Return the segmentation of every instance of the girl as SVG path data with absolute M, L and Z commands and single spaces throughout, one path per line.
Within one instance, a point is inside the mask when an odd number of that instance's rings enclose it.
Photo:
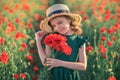
M 41 22 L 40 27 L 42 31 L 36 32 L 35 34 L 36 42 L 38 50 L 39 56 L 43 65 L 50 67 L 47 69 L 52 71 L 51 75 L 52 74 L 54 78 L 54 80 L 80 80 L 80 78 L 78 70 L 86 70 L 87 65 L 86 52 L 86 48 L 85 43 L 87 40 L 87 38 L 80 35 L 82 32 L 81 28 L 79 26 L 81 22 L 81 18 L 78 14 L 74 14 L 70 13 L 69 9 L 66 5 L 62 4 L 56 4 L 48 8 L 46 13 L 47 17 L 46 19 Z M 67 39 L 67 43 L 72 49 L 72 53 L 69 55 L 61 54 L 59 54 L 63 52 L 60 52 L 54 51 L 47 45 L 45 45 L 45 50 L 42 46 L 42 45 L 44 38 L 45 35 L 49 33 L 56 33 L 66 37 Z M 50 58 L 50 55 L 56 52 L 57 52 L 58 56 L 54 58 Z

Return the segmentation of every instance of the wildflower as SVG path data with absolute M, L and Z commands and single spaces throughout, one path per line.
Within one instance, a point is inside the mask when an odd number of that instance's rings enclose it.
M 12 14 L 14 13 L 14 10 L 13 9 L 9 9 L 9 13 Z
M 88 47 L 87 45 L 86 51 L 88 52 L 92 52 L 93 47 L 89 45 Z
M 80 11 L 81 15 L 84 15 L 85 13 L 85 11 Z
M 16 23 L 19 23 L 20 21 L 17 17 L 15 20 Z
M 39 14 L 34 14 L 34 17 L 37 22 L 38 20 L 39 22 L 40 18 Z
M 8 10 L 9 8 L 7 4 L 4 4 L 3 7 L 4 10 Z
M 104 20 L 106 21 L 110 20 L 111 16 L 111 12 L 108 10 L 106 10 Z
M 3 64 L 7 64 L 8 62 L 9 57 L 7 53 L 4 51 L 3 50 L 0 56 L 0 60 Z
M 27 48 L 27 44 L 26 43 L 22 43 L 21 45 L 23 48 Z
M 38 77 L 37 76 L 33 76 L 33 80 L 38 80 Z
M 112 39 L 114 41 L 118 40 L 117 39 L 116 36 L 113 36 Z
M 8 25 L 5 30 L 6 34 L 10 34 L 10 33 L 15 31 L 16 29 L 16 27 L 10 22 L 8 22 Z
M 83 19 L 85 21 L 89 20 L 88 19 L 88 16 L 84 16 Z
M 103 6 L 98 6 L 98 10 L 102 11 L 103 10 Z
M 21 37 L 21 33 L 19 32 L 17 32 L 15 36 L 16 39 L 19 39 Z
M 18 74 L 14 74 L 13 76 L 16 80 L 17 78 L 18 80 L 19 76 Z
M 106 32 L 106 28 L 104 27 L 103 27 L 100 29 L 100 33 L 102 33 Z
M 115 80 L 117 79 L 113 76 L 111 76 L 107 79 L 110 80 Z
M 66 42 L 66 37 L 62 36 L 58 34 L 49 34 L 51 35 L 47 35 L 45 38 L 43 43 L 57 50 L 57 51 L 61 51 L 65 53 L 66 55 L 70 55 L 72 51 L 71 47 L 68 46 Z M 58 43 L 59 43 L 59 44 L 58 45 Z
M 23 10 L 27 11 L 30 10 L 30 6 L 27 4 L 23 4 Z
M 24 79 L 27 78 L 26 74 L 22 73 L 20 73 L 20 77 Z
M 100 45 L 100 53 L 102 54 L 106 53 L 106 48 L 102 45 Z
M 15 6 L 15 10 L 18 10 L 20 6 L 21 5 L 17 4 Z
M 38 71 L 40 69 L 36 66 L 34 66 L 33 70 L 36 71 Z
M 26 55 L 25 59 L 26 57 L 26 59 L 31 61 L 32 59 L 33 61 L 33 57 L 30 55 Z
M 18 31 L 15 36 L 16 39 L 22 38 L 26 38 L 26 35 L 21 33 L 21 32 Z
M 105 35 L 104 37 L 103 35 L 101 38 L 102 41 L 105 41 L 106 39 Z
M 4 38 L 0 38 L 0 44 L 3 45 L 5 41 Z
M 27 28 L 32 28 L 32 24 L 30 23 L 29 22 L 27 26 L 29 27 Z
M 110 28 L 106 31 L 110 34 L 112 34 L 114 32 L 113 29 L 114 28 Z
M 34 53 L 34 50 L 32 49 L 29 50 L 30 53 Z
M 112 46 L 112 42 L 110 41 L 108 41 L 107 44 L 108 46 Z

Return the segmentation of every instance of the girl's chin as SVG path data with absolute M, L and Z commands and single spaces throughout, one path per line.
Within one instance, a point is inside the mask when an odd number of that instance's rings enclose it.
M 64 34 L 65 34 L 65 32 L 59 32 L 57 33 Z
M 65 30 L 61 31 L 58 33 L 65 34 L 68 32 Z

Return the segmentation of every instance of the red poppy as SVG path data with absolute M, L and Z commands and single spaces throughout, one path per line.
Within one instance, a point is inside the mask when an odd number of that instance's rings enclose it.
M 110 80 L 116 80 L 116 77 L 115 76 L 111 76 L 107 79 Z
M 70 48 L 66 42 L 66 37 L 63 36 L 59 34 L 50 34 L 46 36 L 43 42 L 45 44 L 57 50 L 57 51 L 61 51 L 65 53 L 66 55 L 70 55 L 72 51 L 71 46 Z
M 20 77 L 24 79 L 27 78 L 26 74 L 22 73 L 20 73 Z
M 16 80 L 17 78 L 18 80 L 19 76 L 18 74 L 14 74 L 13 76 Z
M 7 20 L 6 17 L 2 17 L 1 19 L 3 23 L 4 22 Z
M 86 51 L 88 52 L 92 52 L 93 47 L 90 45 L 88 47 L 87 45 Z
M 102 11 L 103 10 L 103 6 L 98 6 L 98 10 Z
M 34 50 L 32 49 L 29 50 L 30 53 L 34 53 Z
M 14 9 L 9 9 L 9 13 L 12 14 L 14 13 Z
M 60 46 L 62 46 L 61 49 L 66 55 L 70 55 L 72 51 L 70 47 L 64 42 L 65 43 L 61 43 Z
M 15 36 L 16 39 L 22 38 L 26 38 L 26 35 L 21 33 L 21 32 L 18 31 Z
M 100 45 L 100 53 L 102 54 L 106 53 L 107 50 L 106 49 L 103 45 Z
M 8 10 L 9 8 L 7 4 L 4 4 L 3 6 L 4 10 Z
M 115 26 L 117 29 L 120 29 L 120 24 L 118 23 L 116 23 Z
M 0 56 L 0 60 L 3 64 L 7 64 L 8 62 L 9 57 L 7 53 L 4 51 L 3 50 Z
M 107 44 L 108 46 L 112 46 L 112 42 L 110 41 L 108 41 Z
M 36 71 L 38 71 L 40 69 L 36 66 L 34 66 L 33 70 Z
M 32 28 L 32 23 L 28 23 L 27 25 L 29 29 Z
M 20 7 L 19 3 L 18 5 L 17 3 L 14 8 L 16 9 L 14 10 L 18 10 Z
M 40 19 L 40 15 L 38 14 L 34 14 L 34 17 L 36 21 L 39 21 Z
M 5 41 L 4 38 L 0 38 L 0 44 L 3 45 Z
M 19 32 L 17 32 L 15 36 L 16 39 L 19 39 L 21 37 L 21 33 Z
M 114 29 L 112 28 L 110 28 L 106 31 L 110 34 L 114 33 Z
M 27 10 L 26 11 L 30 10 L 30 6 L 27 4 L 23 4 L 23 10 Z
M 0 20 L 0 25 L 1 27 L 2 23 Z
M 110 15 L 106 15 L 104 18 L 105 22 L 106 21 L 110 20 L 111 16 Z
M 37 76 L 33 76 L 33 80 L 38 80 L 38 77 Z
M 7 25 L 5 32 L 6 30 L 6 34 L 10 34 L 10 33 L 15 31 L 16 29 L 16 27 L 10 22 L 8 22 L 8 27 Z
M 27 48 L 27 44 L 26 43 L 22 43 L 21 45 L 23 48 Z
M 112 39 L 114 41 L 118 40 L 117 39 L 116 36 L 113 36 Z
M 80 13 L 82 15 L 86 14 L 84 13 L 86 12 L 81 10 Z
M 85 21 L 89 20 L 88 19 L 88 16 L 84 16 L 83 19 Z
M 26 55 L 25 59 L 26 57 L 26 59 L 31 61 L 32 59 L 33 61 L 33 57 L 30 55 Z
M 101 38 L 102 41 L 105 41 L 106 39 L 105 35 L 104 37 L 103 35 Z
M 15 20 L 16 23 L 19 23 L 20 21 L 17 17 Z
M 111 16 L 111 14 L 110 10 L 106 10 L 104 20 L 106 21 L 110 20 Z
M 102 33 L 106 32 L 106 27 L 102 27 L 100 30 L 100 33 Z

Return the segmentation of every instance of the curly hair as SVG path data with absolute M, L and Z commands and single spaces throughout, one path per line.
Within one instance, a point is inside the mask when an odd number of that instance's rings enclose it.
M 80 23 L 78 27 L 77 23 L 78 24 L 75 19 L 76 18 L 73 18 L 69 16 L 63 16 L 66 17 L 68 19 L 72 20 L 71 21 L 70 25 L 72 30 L 73 30 L 75 34 L 82 34 L 81 24 Z

